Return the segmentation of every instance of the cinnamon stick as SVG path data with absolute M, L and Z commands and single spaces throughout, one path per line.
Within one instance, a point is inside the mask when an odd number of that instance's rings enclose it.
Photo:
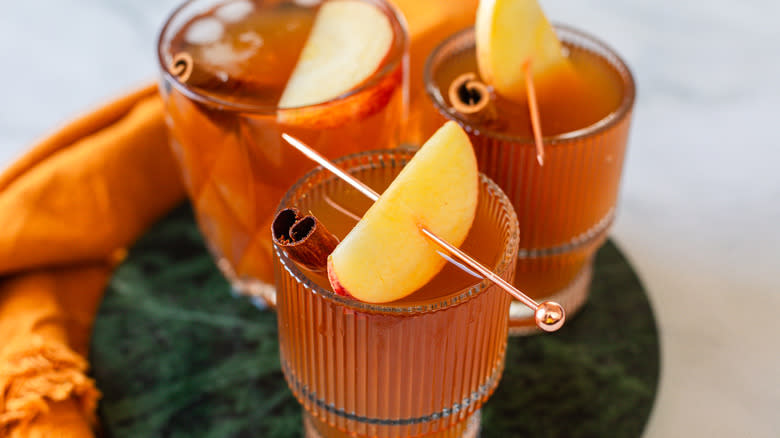
M 170 74 L 180 82 L 190 88 L 196 88 L 210 92 L 217 93 L 234 94 L 244 96 L 251 96 L 255 97 L 268 95 L 274 92 L 274 84 L 263 75 L 242 75 L 230 74 L 217 66 L 211 65 L 201 60 L 196 61 L 192 54 L 182 51 L 175 55 L 168 67 Z M 241 100 L 240 98 L 233 96 L 232 100 Z
M 169 69 L 170 73 L 180 81 L 180 82 L 185 83 L 189 80 L 194 68 L 194 62 L 192 56 L 186 52 L 181 52 L 176 54 L 170 64 Z
M 314 272 L 323 272 L 327 270 L 327 259 L 339 242 L 338 238 L 331 234 L 324 225 L 312 215 L 301 216 L 300 212 L 294 208 L 287 208 L 278 212 L 272 224 L 272 230 L 274 242 L 286 251 L 289 257 L 297 263 Z
M 478 80 L 477 75 L 472 72 L 459 75 L 450 85 L 448 91 L 448 95 L 452 108 L 459 113 L 477 120 L 486 121 L 494 120 L 497 114 L 490 91 L 486 85 Z

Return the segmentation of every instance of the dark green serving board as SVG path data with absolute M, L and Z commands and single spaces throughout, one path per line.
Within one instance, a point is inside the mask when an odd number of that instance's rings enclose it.
M 279 364 L 275 313 L 256 309 L 247 299 L 232 297 L 229 285 L 218 272 L 205 248 L 188 205 L 181 206 L 139 240 L 113 277 L 96 318 L 91 353 L 93 373 L 103 394 L 99 409 L 103 436 L 118 438 L 155 437 L 299 437 L 302 433 L 300 408 L 285 383 Z M 597 256 L 591 296 L 579 314 L 557 334 L 510 338 L 506 368 L 498 390 L 483 409 L 482 437 L 557 437 L 578 438 L 591 437 L 632 438 L 640 436 L 651 410 L 656 393 L 659 371 L 659 344 L 654 318 L 642 286 L 624 257 L 612 243 L 606 243 Z

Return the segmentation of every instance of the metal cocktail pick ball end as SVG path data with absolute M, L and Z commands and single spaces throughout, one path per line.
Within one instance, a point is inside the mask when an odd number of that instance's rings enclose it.
M 548 332 L 557 331 L 565 322 L 565 312 L 560 304 L 548 301 L 538 304 L 532 299 L 486 267 L 455 246 L 437 236 L 431 231 L 420 225 L 420 231 L 434 243 L 455 259 L 476 271 L 485 279 L 490 281 L 511 295 L 534 311 L 537 326 L 542 330 Z M 309 158 L 349 184 L 373 201 L 379 200 L 379 194 L 359 180 L 341 169 L 316 151 L 301 141 L 285 133 L 281 135 L 285 141 Z
M 565 312 L 562 306 L 555 302 L 547 301 L 538 305 L 535 311 L 535 320 L 538 327 L 547 332 L 551 332 L 556 331 L 561 328 L 565 321 Z

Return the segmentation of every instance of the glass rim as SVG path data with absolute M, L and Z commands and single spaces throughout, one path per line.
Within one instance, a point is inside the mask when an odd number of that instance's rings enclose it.
M 486 279 L 480 279 L 477 283 L 450 293 L 438 300 L 433 300 L 423 304 L 393 305 L 389 303 L 376 304 L 363 302 L 344 296 L 323 288 L 314 282 L 274 243 L 273 248 L 279 263 L 298 284 L 328 300 L 356 311 L 385 314 L 393 316 L 423 314 L 446 309 L 464 303 L 484 292 L 492 283 Z M 512 268 L 510 265 L 518 252 L 519 242 L 519 224 L 516 213 L 510 200 L 499 186 L 480 171 L 479 176 L 479 184 L 497 198 L 504 211 L 509 215 L 510 235 L 503 246 L 503 252 L 497 264 L 489 267 L 495 272 L 501 272 Z M 371 150 L 347 155 L 333 161 L 338 165 L 342 163 L 367 157 L 386 155 L 395 156 L 406 155 L 402 158 L 410 159 L 418 148 L 402 146 L 394 149 Z M 286 192 L 277 209 L 285 208 L 297 191 L 320 173 L 330 173 L 320 165 L 302 177 Z M 344 169 L 348 172 L 359 167 Z M 339 178 L 332 174 L 331 178 Z
M 190 99 L 222 109 L 262 115 L 276 114 L 281 111 L 293 111 L 323 107 L 345 100 L 370 88 L 392 73 L 398 68 L 404 68 L 402 64 L 407 55 L 409 43 L 408 26 L 404 17 L 397 8 L 386 0 L 334 0 L 337 1 L 358 1 L 372 4 L 389 18 L 394 32 L 393 38 L 389 51 L 380 64 L 382 67 L 373 73 L 361 83 L 344 93 L 325 101 L 302 106 L 281 108 L 277 105 L 263 105 L 228 101 L 200 91 L 181 82 L 170 72 L 163 49 L 168 33 L 180 30 L 171 28 L 176 17 L 198 0 L 186 0 L 169 14 L 157 37 L 157 58 L 163 81 L 171 84 L 181 93 Z
M 632 110 L 636 95 L 636 83 L 631 69 L 622 57 L 609 45 L 600 39 L 586 32 L 571 26 L 559 23 L 552 23 L 553 27 L 563 43 L 579 38 L 586 41 L 599 49 L 602 53 L 586 48 L 582 48 L 609 62 L 618 72 L 621 78 L 624 89 L 624 93 L 618 108 L 597 121 L 585 127 L 575 130 L 549 136 L 543 136 L 544 145 L 555 145 L 568 143 L 600 133 L 616 125 L 628 117 Z M 457 122 L 469 132 L 476 131 L 480 134 L 493 138 L 514 143 L 532 144 L 534 140 L 532 136 L 520 136 L 508 135 L 493 129 L 471 128 L 467 120 L 451 112 L 445 103 L 438 87 L 434 86 L 432 79 L 433 60 L 444 50 L 462 38 L 467 38 L 474 46 L 474 26 L 461 30 L 449 36 L 436 47 L 427 57 L 423 72 L 424 87 L 427 95 L 437 109 L 444 117 Z

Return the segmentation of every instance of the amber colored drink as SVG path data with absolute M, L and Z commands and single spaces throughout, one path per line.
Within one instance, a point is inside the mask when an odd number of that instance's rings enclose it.
M 331 159 L 370 148 L 397 146 L 406 116 L 406 56 L 407 36 L 399 18 L 392 7 L 381 0 L 334 0 L 339 1 L 362 1 L 378 8 L 388 19 L 395 35 L 391 47 L 375 74 L 345 94 L 330 101 L 299 108 L 278 108 L 277 104 L 310 32 L 317 10 L 310 2 L 276 1 L 190 1 L 173 14 L 160 36 L 159 54 L 162 71 L 161 90 L 164 102 L 171 146 L 179 162 L 181 172 L 201 230 L 221 269 L 238 290 L 273 300 L 272 249 L 267 234 L 275 207 L 290 185 L 315 166 L 281 140 L 281 133 L 286 132 L 302 139 Z
M 528 104 L 507 100 L 491 91 L 489 107 L 477 114 L 465 115 L 455 110 L 449 99 L 449 87 L 458 76 L 471 72 L 478 74 L 473 28 L 456 34 L 437 48 L 428 61 L 425 79 L 429 96 L 440 115 L 429 122 L 426 132 L 430 132 L 445 119 L 456 120 L 469 132 L 481 170 L 504 189 L 517 211 L 520 225 L 520 244 L 515 285 L 536 300 L 551 299 L 559 301 L 571 316 L 584 302 L 590 281 L 592 257 L 603 242 L 614 215 L 627 141 L 635 90 L 632 76 L 628 68 L 613 51 L 588 35 L 559 25 L 556 29 L 577 74 L 577 82 L 556 82 L 540 88 L 537 96 L 545 148 L 544 166 L 537 163 Z M 533 316 L 518 304 L 513 306 L 512 328 L 518 331 L 533 327 Z
M 456 32 L 474 25 L 478 0 L 388 0 L 400 10 L 406 19 L 410 41 L 410 95 L 409 120 L 405 131 L 402 137 L 403 142 L 415 145 L 423 144 L 428 137 L 425 131 L 426 120 L 430 120 L 432 111 L 426 97 L 423 76 L 423 71 L 428 55 L 446 38 Z
M 277 248 L 276 271 L 280 349 L 282 366 L 289 385 L 304 408 L 306 435 L 312 437 L 398 437 L 415 436 L 448 437 L 474 436 L 479 426 L 479 409 L 496 387 L 503 369 L 510 298 L 506 293 L 450 264 L 422 289 L 401 300 L 384 304 L 363 303 L 333 293 L 324 276 L 299 267 Z M 462 248 L 509 280 L 514 273 L 514 258 L 517 247 L 516 218 L 509 202 L 497 186 L 482 176 L 478 211 L 472 229 Z M 281 205 L 311 212 L 335 234 L 344 237 L 371 203 L 364 196 L 320 168 L 308 175 L 289 191 Z M 362 154 L 341 160 L 339 165 L 381 193 L 414 153 L 409 149 Z

